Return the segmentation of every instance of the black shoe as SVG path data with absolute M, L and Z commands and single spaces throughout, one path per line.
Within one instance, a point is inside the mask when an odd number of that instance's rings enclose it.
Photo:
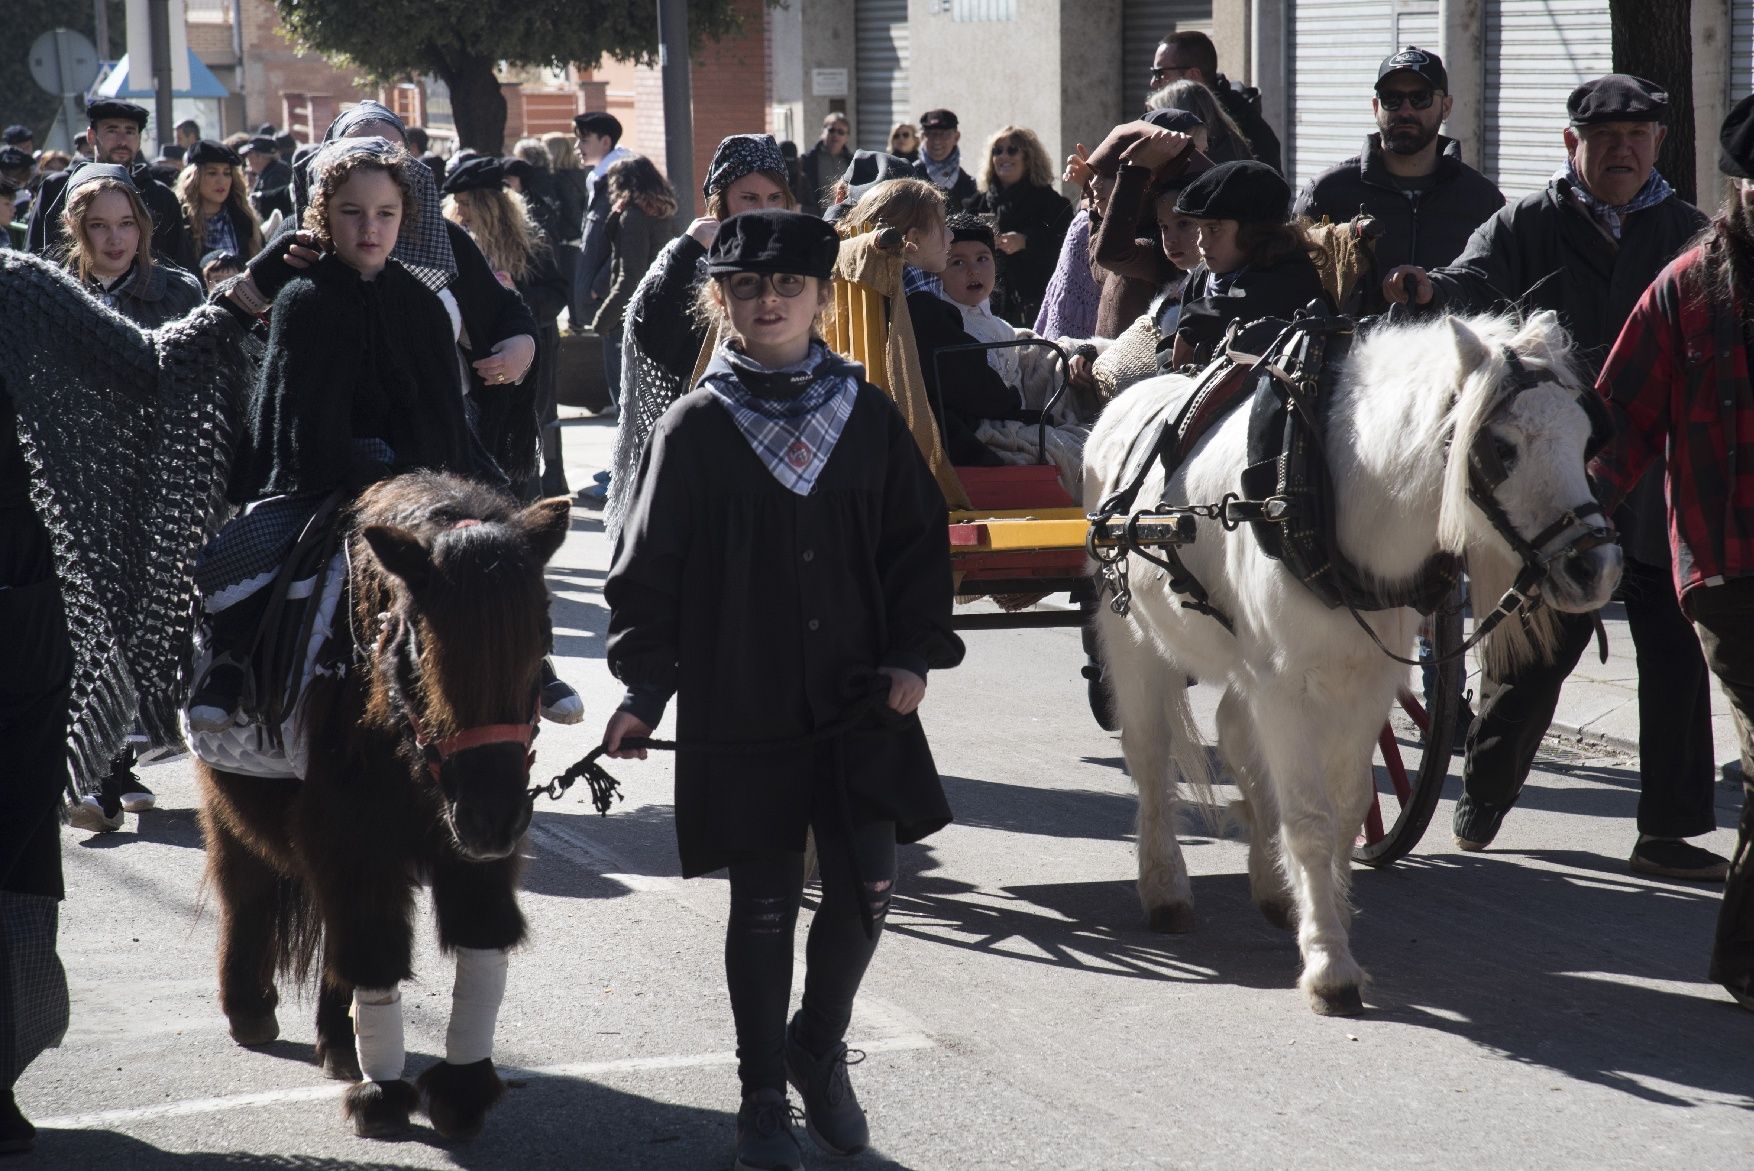
M 26 1153 L 34 1148 L 36 1130 L 18 1107 L 12 1091 L 9 1087 L 0 1096 L 0 1155 Z
M 96 833 L 113 832 L 120 830 L 124 823 L 124 814 L 118 797 L 104 791 L 99 796 L 83 795 L 69 812 L 69 823 L 73 828 Z
M 1453 821 L 1453 831 L 1457 847 L 1465 851 L 1474 852 L 1483 850 L 1494 840 L 1511 805 L 1497 805 L 1476 800 L 1464 792 L 1456 804 Z
M 734 1171 L 802 1171 L 803 1163 L 801 1149 L 792 1130 L 792 1110 L 783 1092 L 769 1089 L 755 1091 L 747 1096 L 737 1115 L 737 1144 Z
M 240 665 L 227 661 L 214 664 L 205 674 L 190 697 L 186 710 L 189 726 L 196 731 L 210 733 L 222 732 L 235 723 L 245 684 L 245 674 Z
M 1721 883 L 1726 880 L 1730 864 L 1727 858 L 1681 839 L 1671 838 L 1649 838 L 1640 840 L 1634 847 L 1629 860 L 1629 868 L 1636 873 L 1692 881 Z
M 156 801 L 155 794 L 139 779 L 134 770 L 137 757 L 131 748 L 125 750 L 113 763 L 111 772 L 103 783 L 101 794 L 106 811 L 115 805 L 125 812 L 139 813 L 154 808 Z
M 866 1116 L 859 1104 L 850 1083 L 848 1066 L 863 1060 L 864 1054 L 837 1042 L 820 1058 L 803 1045 L 798 1038 L 799 1017 L 795 1016 L 788 1028 L 786 1050 L 787 1081 L 800 1093 L 803 1104 L 806 1129 L 817 1145 L 830 1154 L 851 1155 L 862 1151 L 869 1144 L 869 1130 Z
M 550 659 L 544 658 L 542 665 L 540 705 L 542 717 L 558 724 L 575 724 L 581 722 L 584 716 L 584 706 L 581 698 L 571 686 L 559 678 Z

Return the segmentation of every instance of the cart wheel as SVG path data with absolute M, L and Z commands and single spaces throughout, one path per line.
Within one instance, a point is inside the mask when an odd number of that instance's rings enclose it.
M 1105 672 L 1094 624 L 1096 603 L 1089 599 L 1080 599 L 1080 608 L 1084 616 L 1084 622 L 1081 628 L 1082 643 L 1086 656 L 1086 662 L 1080 673 L 1086 681 L 1089 707 L 1098 726 L 1106 732 L 1116 732 L 1121 729 L 1111 686 L 1104 677 Z
M 1433 668 L 1408 668 L 1408 677 L 1380 735 L 1372 769 L 1373 798 L 1351 854 L 1356 862 L 1375 867 L 1387 866 L 1407 854 L 1417 844 L 1429 824 L 1449 772 L 1466 676 L 1465 659 L 1459 657 Z M 1433 659 L 1452 654 L 1462 643 L 1461 600 L 1457 592 L 1427 621 L 1426 636 Z

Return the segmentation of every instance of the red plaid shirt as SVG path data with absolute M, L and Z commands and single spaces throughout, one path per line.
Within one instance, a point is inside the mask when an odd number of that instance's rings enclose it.
M 1754 399 L 1747 348 L 1742 339 L 1742 304 L 1714 308 L 1705 290 L 1704 248 L 1694 248 L 1680 255 L 1660 273 L 1629 316 L 1596 382 L 1616 422 L 1616 437 L 1589 468 L 1610 511 L 1630 491 L 1653 460 L 1667 452 L 1666 488 L 1675 585 L 1683 601 L 1692 589 L 1754 574 Z

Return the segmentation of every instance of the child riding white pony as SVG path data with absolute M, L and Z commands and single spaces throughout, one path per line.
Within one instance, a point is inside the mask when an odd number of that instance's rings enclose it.
M 1242 786 L 1251 811 L 1250 880 L 1254 900 L 1271 919 L 1296 926 L 1304 967 L 1300 983 L 1317 1012 L 1350 1015 L 1362 1010 L 1362 971 L 1349 947 L 1349 851 L 1372 796 L 1370 753 L 1407 669 L 1383 653 L 1346 608 L 1331 609 L 1260 547 L 1253 533 L 1201 520 L 1195 542 L 1179 549 L 1180 559 L 1235 628 L 1180 604 L 1163 573 L 1134 560 L 1129 607 L 1099 606 L 1097 626 L 1118 708 L 1128 769 L 1139 789 L 1139 893 L 1154 930 L 1177 931 L 1191 927 L 1191 890 L 1176 834 L 1177 780 L 1186 778 L 1201 793 L 1211 778 L 1187 698 L 1188 675 L 1225 688 L 1218 719 L 1220 756 Z M 1333 488 L 1336 545 L 1362 579 L 1389 590 L 1408 582 L 1438 552 L 1465 553 L 1481 613 L 1525 569 L 1524 585 L 1544 568 L 1539 598 L 1556 609 L 1584 613 L 1604 605 L 1620 576 L 1618 545 L 1576 540 L 1594 503 L 1584 470 L 1593 424 L 1563 329 L 1550 313 L 1527 320 L 1492 316 L 1375 327 L 1360 334 L 1339 364 L 1325 412 L 1325 445 Z M 1178 409 L 1195 383 L 1171 374 L 1137 384 L 1109 405 L 1085 447 L 1085 502 L 1092 511 L 1114 490 L 1138 436 Z M 1249 410 L 1232 410 L 1199 440 L 1165 485 L 1155 465 L 1136 499 L 1141 503 L 1213 503 L 1234 492 L 1247 458 Z M 1360 616 L 1387 649 L 1406 656 L 1413 646 L 1421 614 L 1405 605 Z M 1507 620 L 1485 641 L 1486 654 L 1540 655 L 1539 616 L 1531 624 Z

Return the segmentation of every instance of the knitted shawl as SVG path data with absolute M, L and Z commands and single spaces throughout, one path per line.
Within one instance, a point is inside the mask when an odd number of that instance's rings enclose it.
M 70 766 L 77 791 L 94 794 L 137 720 L 154 745 L 180 743 L 177 716 L 186 682 L 196 598 L 190 572 L 197 553 L 226 516 L 225 491 L 240 390 L 250 378 L 244 327 L 229 311 L 209 304 L 155 330 L 146 331 L 86 296 L 69 276 L 34 255 L 0 250 L 0 388 L 14 403 L 21 448 L 30 469 L 32 502 L 51 536 L 74 658 L 71 698 Z

